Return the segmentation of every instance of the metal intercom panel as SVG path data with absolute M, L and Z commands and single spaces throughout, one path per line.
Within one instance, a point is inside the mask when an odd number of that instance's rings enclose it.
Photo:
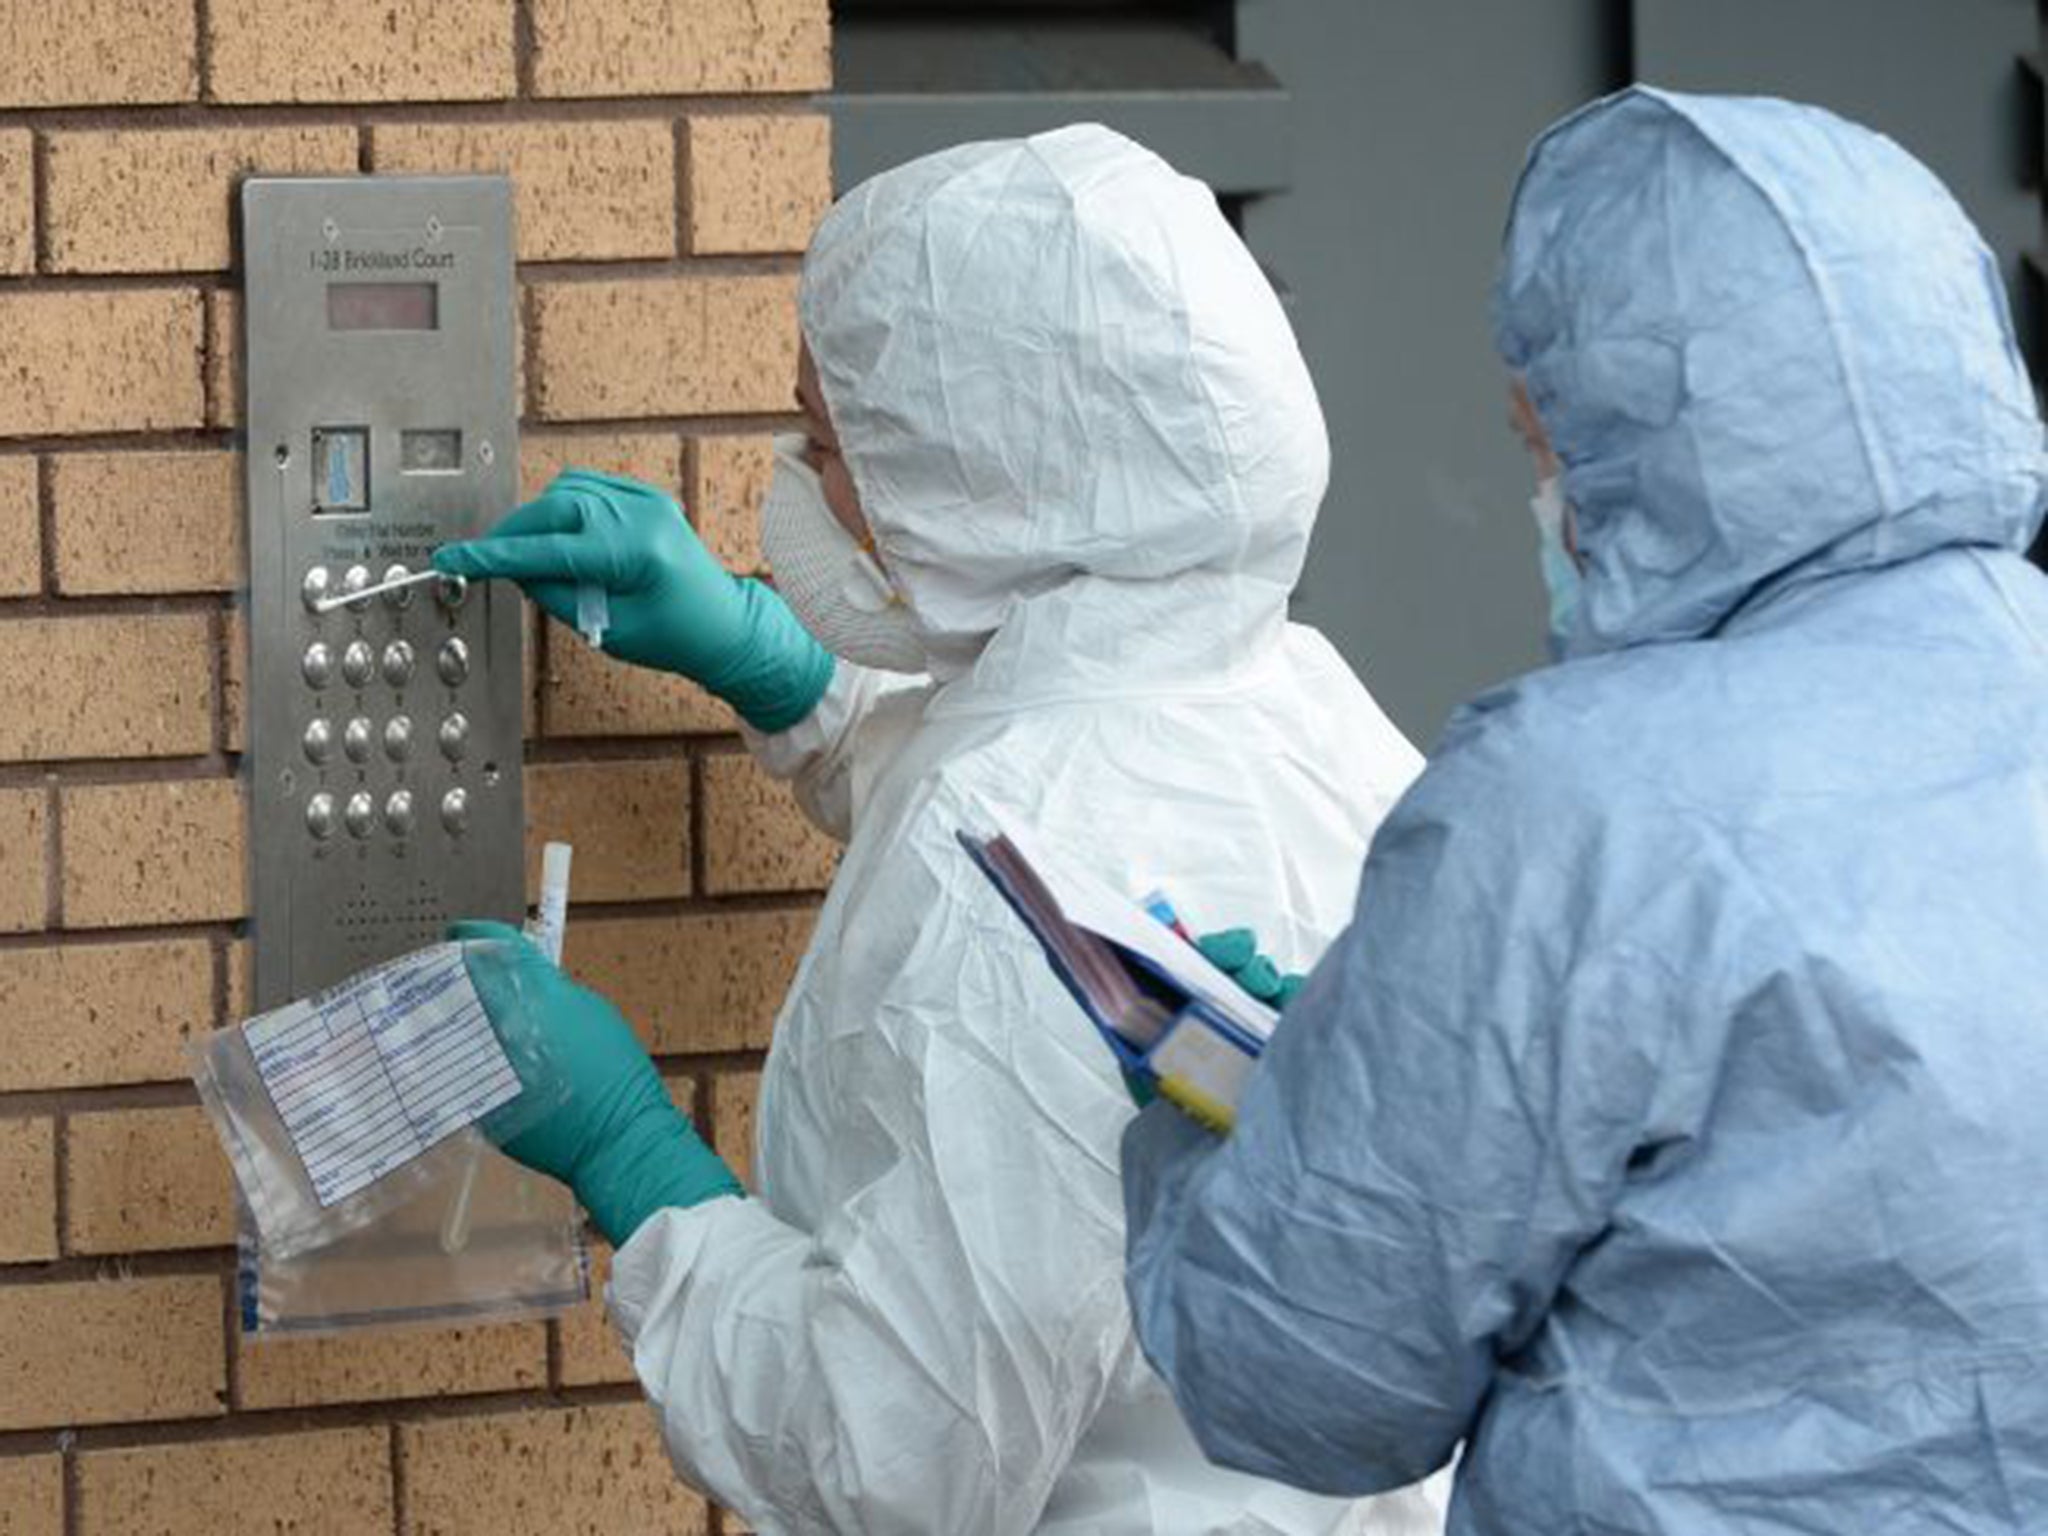
M 500 176 L 251 179 L 241 193 L 245 265 L 247 508 L 251 568 L 248 727 L 255 1003 L 268 1008 L 439 937 L 450 917 L 517 918 L 523 909 L 521 595 L 507 584 L 428 583 L 322 610 L 321 603 L 427 567 L 436 545 L 479 533 L 512 506 L 518 485 L 511 186 Z

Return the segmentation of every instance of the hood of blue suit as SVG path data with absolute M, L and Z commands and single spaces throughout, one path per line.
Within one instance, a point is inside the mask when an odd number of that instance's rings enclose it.
M 1552 129 L 1533 146 L 1513 204 L 1495 298 L 1496 340 L 1505 362 L 1521 375 L 1562 463 L 1585 575 L 1584 599 L 1567 656 L 1711 635 L 1754 599 L 1795 583 L 1898 563 L 1950 545 L 2026 548 L 2041 525 L 2044 501 L 2043 436 L 1994 257 L 1939 180 L 1895 143 L 1818 109 L 1775 100 L 1688 96 L 1638 87 L 1593 104 Z

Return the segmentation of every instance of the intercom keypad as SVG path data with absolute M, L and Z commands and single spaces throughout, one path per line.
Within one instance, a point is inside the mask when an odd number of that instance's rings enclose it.
M 518 494 L 511 187 L 503 177 L 254 178 L 243 187 L 251 646 L 248 755 L 256 1005 L 270 1008 L 439 937 L 451 918 L 518 918 L 523 911 L 521 596 L 511 584 L 431 580 L 385 592 L 371 589 L 430 568 L 435 548 L 482 532 L 511 508 Z

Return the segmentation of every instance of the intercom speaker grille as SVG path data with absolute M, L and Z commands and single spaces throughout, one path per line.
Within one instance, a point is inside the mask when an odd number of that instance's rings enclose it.
M 439 893 L 430 882 L 421 878 L 411 888 L 388 894 L 365 888 L 341 903 L 335 915 L 336 936 L 349 952 L 372 960 L 443 939 L 450 915 Z

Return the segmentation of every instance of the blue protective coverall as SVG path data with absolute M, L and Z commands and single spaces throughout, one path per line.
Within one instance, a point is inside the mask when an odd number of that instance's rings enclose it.
M 1385 1489 L 1424 1475 L 1465 1443 L 1450 1527 L 1457 1534 L 2048 1532 L 2048 582 L 2020 557 L 2042 518 L 2043 439 L 1992 259 L 1938 181 L 1892 142 L 1809 107 L 1634 90 L 1585 109 L 1538 141 L 1517 194 L 1497 297 L 1498 336 L 1565 462 L 1587 587 L 1568 662 L 1475 699 L 1373 844 L 1353 921 L 1290 1010 L 1225 1144 L 1155 1107 L 1126 1136 L 1131 1298 L 1143 1345 L 1216 1460 L 1335 1494 Z

